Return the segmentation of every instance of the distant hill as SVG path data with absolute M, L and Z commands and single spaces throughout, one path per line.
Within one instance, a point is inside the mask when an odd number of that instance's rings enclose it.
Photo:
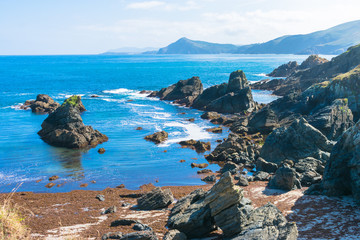
M 246 54 L 330 54 L 337 55 L 343 53 L 349 47 L 360 43 L 360 20 L 348 22 L 328 29 L 307 34 L 291 35 L 283 36 L 264 43 L 238 46 L 231 44 L 223 44 L 211 43 L 203 41 L 196 41 L 185 38 L 182 38 L 164 48 L 159 48 L 158 54 L 218 54 L 223 53 Z
M 156 54 L 158 50 L 159 49 L 149 47 L 145 48 L 127 47 L 122 47 L 124 48 L 113 49 L 108 51 L 102 54 L 108 55 L 125 54 L 140 54 L 145 52 L 146 53 L 151 53 Z

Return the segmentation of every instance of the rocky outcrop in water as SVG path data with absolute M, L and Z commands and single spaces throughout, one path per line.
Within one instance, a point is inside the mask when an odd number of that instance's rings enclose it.
M 145 139 L 149 141 L 155 142 L 157 144 L 161 143 L 167 140 L 168 138 L 168 133 L 165 131 L 160 131 L 162 132 L 157 132 L 153 134 L 146 136 Z
M 176 229 L 185 234 L 189 238 L 205 237 L 212 231 L 218 227 L 222 230 L 224 239 L 297 239 L 297 229 L 295 223 L 289 223 L 277 208 L 271 204 L 255 209 L 251 205 L 251 201 L 243 196 L 242 189 L 234 185 L 230 172 L 226 172 L 219 181 L 207 193 L 200 189 L 181 199 L 177 202 L 172 210 L 168 220 L 168 227 L 171 229 Z
M 24 105 L 25 105 L 31 108 L 32 112 L 37 113 L 50 113 L 56 110 L 60 105 L 60 104 L 56 102 L 49 96 L 45 94 L 38 94 L 35 101 L 26 101 Z
M 329 159 L 331 148 L 333 147 L 334 143 L 330 141 L 318 130 L 312 126 L 303 118 L 296 120 L 288 127 L 282 127 L 274 130 L 267 138 L 260 152 L 260 156 L 267 161 L 279 164 L 284 160 L 288 159 L 293 161 L 295 163 L 302 159 L 309 157 L 313 157 L 320 160 L 325 161 Z
M 108 137 L 97 130 L 95 130 L 90 126 L 85 126 L 80 115 L 81 109 L 84 109 L 82 104 L 78 104 L 81 102 L 81 98 L 77 96 L 73 96 L 64 101 L 64 103 L 48 116 L 41 125 L 42 129 L 38 133 L 42 140 L 53 146 L 71 148 L 78 148 L 94 147 L 99 144 L 107 141 Z

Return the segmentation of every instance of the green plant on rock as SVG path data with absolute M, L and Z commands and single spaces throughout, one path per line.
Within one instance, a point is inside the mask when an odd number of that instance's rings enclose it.
M 81 99 L 81 97 L 76 95 L 74 95 L 72 96 L 67 99 L 66 99 L 62 105 L 62 106 L 66 106 L 64 105 L 69 104 L 75 107 L 80 101 Z

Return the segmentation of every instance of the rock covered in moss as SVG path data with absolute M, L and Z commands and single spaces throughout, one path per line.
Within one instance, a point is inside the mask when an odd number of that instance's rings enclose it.
M 85 126 L 80 115 L 81 109 L 84 109 L 81 102 L 81 98 L 73 95 L 70 99 L 65 100 L 63 104 L 59 107 L 45 119 L 41 126 L 42 128 L 38 133 L 43 140 L 52 146 L 81 149 L 79 148 L 93 147 L 108 140 L 108 137 L 97 130 L 95 130 L 90 126 Z

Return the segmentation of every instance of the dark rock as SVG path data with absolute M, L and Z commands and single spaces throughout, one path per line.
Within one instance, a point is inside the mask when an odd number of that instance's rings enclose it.
M 299 173 L 304 173 L 308 171 L 314 171 L 320 173 L 318 174 L 323 174 L 324 170 L 324 165 L 325 163 L 319 160 L 314 158 L 308 157 L 309 158 L 301 159 L 297 162 L 294 165 L 294 169 Z
M 55 175 L 51 177 L 50 176 L 49 181 L 53 181 L 59 179 L 59 176 Z
M 214 133 L 222 133 L 223 130 L 222 127 L 212 127 L 214 128 L 210 128 L 206 129 L 206 131 Z
M 32 112 L 39 113 L 51 113 L 57 109 L 60 105 L 60 104 L 56 102 L 49 96 L 45 94 L 38 94 L 35 101 L 31 102 L 30 107 L 32 110 Z
M 153 134 L 146 136 L 145 139 L 151 141 L 155 142 L 157 144 L 161 143 L 167 140 L 168 136 L 168 133 L 164 131 L 160 131 L 162 132 L 157 132 Z
M 207 176 L 201 179 L 201 181 L 213 183 L 216 182 L 216 176 L 214 175 L 211 175 Z
M 297 62 L 295 61 L 291 61 L 287 63 L 282 65 L 275 69 L 270 73 L 269 72 L 268 76 L 273 77 L 287 77 L 291 75 L 298 67 L 299 66 Z
M 80 115 L 81 105 L 78 105 L 81 101 L 80 97 L 72 96 L 72 97 L 64 101 L 64 103 L 53 112 L 46 118 L 42 124 L 42 129 L 38 133 L 42 139 L 49 144 L 54 146 L 70 148 L 80 148 L 93 147 L 108 140 L 107 136 L 94 129 L 90 126 L 85 126 Z
M 320 57 L 317 55 L 311 55 L 305 60 L 304 60 L 298 68 L 300 70 L 302 70 L 315 67 L 315 66 L 320 65 L 324 63 L 329 62 L 327 59 Z
M 112 239 L 121 239 L 123 235 L 123 233 L 121 232 L 110 232 L 105 234 L 104 234 L 101 239 L 103 240 Z
M 315 171 L 311 170 L 309 170 L 301 174 L 300 178 L 301 186 L 309 187 L 310 186 L 317 183 L 321 182 L 322 178 L 320 174 Z
M 248 127 L 254 132 L 260 132 L 264 134 L 268 134 L 272 132 L 272 131 L 280 126 L 278 118 L 274 111 L 268 108 L 263 108 L 254 115 L 249 122 Z
M 210 120 L 211 123 L 216 124 L 221 124 L 225 125 L 225 124 L 228 120 L 226 117 L 222 116 L 221 116 L 218 118 Z
M 104 195 L 100 195 L 100 194 L 96 196 L 96 200 L 97 199 L 100 201 L 105 201 L 105 196 Z
M 223 83 L 223 84 L 212 86 L 204 90 L 203 93 L 198 96 L 194 101 L 192 105 L 193 108 L 200 109 L 206 109 L 206 106 L 212 102 L 213 101 L 223 96 L 227 93 L 227 83 Z
M 101 154 L 105 153 L 105 148 L 100 148 L 99 150 L 98 148 L 98 153 Z
M 261 171 L 257 171 L 253 176 L 254 177 L 254 181 L 268 181 L 270 177 L 270 174 L 266 172 Z
M 95 94 L 93 94 L 89 97 L 94 98 L 99 98 L 99 96 Z
M 187 240 L 187 236 L 183 233 L 177 230 L 169 230 L 164 236 L 163 240 Z
M 246 177 L 242 175 L 240 175 L 238 181 L 237 185 L 242 186 L 248 186 L 249 184 L 249 183 Z
M 111 223 L 111 227 L 125 226 L 129 226 L 135 223 L 139 223 L 137 221 L 128 219 L 118 219 L 120 220 L 116 220 L 112 222 Z
M 227 88 L 227 93 L 234 92 L 236 92 L 242 89 L 249 87 L 249 85 L 244 72 L 242 70 L 239 70 L 232 72 L 230 75 Z
M 137 127 L 136 130 L 143 130 L 143 128 L 141 127 Z
M 51 183 L 46 184 L 45 187 L 47 188 L 51 188 L 55 186 L 56 184 L 51 182 Z
M 145 224 L 140 223 L 136 223 L 133 227 L 133 230 L 140 231 L 153 231 L 152 228 Z
M 168 206 L 174 201 L 173 194 L 172 194 L 170 189 L 168 189 L 162 190 L 162 189 L 158 187 L 147 193 L 138 199 L 137 200 L 137 205 L 138 209 L 145 210 L 152 210 L 164 208 Z
M 206 119 L 213 120 L 211 119 L 216 119 L 222 116 L 218 113 L 216 112 L 206 112 L 200 116 L 202 117 L 201 118 Z
M 116 206 L 112 206 L 110 207 L 101 213 L 103 215 L 107 214 L 116 213 L 117 211 L 117 210 Z
M 191 163 L 191 167 L 193 168 L 197 167 L 198 168 L 204 168 L 208 167 L 208 164 L 206 163 L 196 164 L 198 163 Z
M 146 97 L 154 97 L 154 98 L 158 96 L 159 92 L 160 91 L 153 91 Z
M 192 122 L 196 121 L 195 120 L 195 118 L 189 118 L 191 119 L 187 119 L 187 121 Z
M 261 90 L 273 91 L 273 94 L 278 95 L 278 94 L 281 96 L 278 92 L 280 88 L 281 90 L 283 86 L 283 84 L 286 84 L 286 80 L 282 78 L 280 79 L 273 79 L 271 80 L 267 79 L 263 80 L 253 83 L 250 85 L 252 89 Z
M 127 234 L 122 236 L 121 240 L 158 240 L 157 236 L 156 235 L 153 231 L 140 231 L 138 232 L 129 233 Z
M 305 119 L 302 118 L 293 122 L 289 128 L 282 127 L 275 130 L 268 136 L 261 150 L 260 156 L 267 161 L 279 164 L 286 159 L 290 159 L 296 163 L 298 160 L 311 157 L 325 161 L 329 158 L 329 153 L 334 144 L 334 143 L 330 141 L 318 130 L 309 124 Z
M 197 171 L 197 174 L 201 174 L 212 173 L 212 170 L 208 169 L 205 169 Z
M 125 185 L 123 184 L 119 184 L 121 185 L 116 186 L 116 188 L 120 188 L 121 189 L 125 188 Z
M 200 153 L 203 152 L 208 151 L 211 149 L 211 145 L 210 142 L 206 142 L 198 141 L 191 139 L 192 140 L 188 140 L 179 142 L 179 144 L 183 147 L 187 147 L 195 150 Z
M 294 189 L 301 188 L 301 185 L 297 177 L 295 170 L 289 167 L 288 165 L 284 164 L 283 166 L 276 170 L 275 174 L 270 180 L 268 186 L 269 188 L 280 189 L 287 191 L 293 190 Z
M 360 166 L 360 120 L 354 126 L 344 133 L 331 152 L 331 156 L 325 167 L 325 171 L 323 177 L 323 182 L 324 194 L 330 196 L 353 195 L 354 199 L 360 204 L 360 176 L 359 172 Z
M 220 169 L 220 173 L 224 173 L 229 171 L 232 174 L 236 174 L 236 172 L 237 172 L 243 167 L 241 166 L 240 166 L 232 162 L 228 162 Z
M 261 171 L 269 173 L 275 173 L 278 168 L 278 165 L 274 163 L 265 161 L 263 158 L 259 157 L 256 161 L 256 169 L 257 171 Z

